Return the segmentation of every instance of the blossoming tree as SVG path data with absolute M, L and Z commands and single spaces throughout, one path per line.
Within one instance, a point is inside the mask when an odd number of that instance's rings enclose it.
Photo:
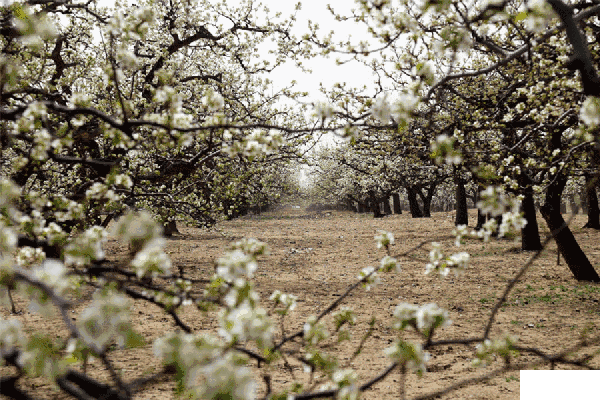
M 251 0 L 236 2 L 165 0 L 145 1 L 135 5 L 117 4 L 112 12 L 89 2 L 70 0 L 15 2 L 0 9 L 0 131 L 2 158 L 0 188 L 0 286 L 19 292 L 36 312 L 56 311 L 67 334 L 63 336 L 24 327 L 15 319 L 0 320 L 0 355 L 5 373 L 0 379 L 0 394 L 15 399 L 32 397 L 18 383 L 28 375 L 44 375 L 73 398 L 131 398 L 164 378 L 174 381 L 177 393 L 196 398 L 254 398 L 257 392 L 256 371 L 262 376 L 261 395 L 265 398 L 356 398 L 395 371 L 424 373 L 429 350 L 450 345 L 478 345 L 475 362 L 485 366 L 495 355 L 505 360 L 505 366 L 480 378 L 511 370 L 511 359 L 518 349 L 536 354 L 542 362 L 584 366 L 589 358 L 578 360 L 518 346 L 512 337 L 490 338 L 491 327 L 509 292 L 540 252 L 536 253 L 507 286 L 482 332 L 469 338 L 437 340 L 436 333 L 450 323 L 448 312 L 433 304 L 416 305 L 401 303 L 395 308 L 391 328 L 398 336 L 385 351 L 390 364 L 368 380 L 341 364 L 327 340 L 347 341 L 357 313 L 341 306 L 353 291 L 379 284 L 382 273 L 400 272 L 399 255 L 392 257 L 393 234 L 379 231 L 374 242 L 383 253 L 378 266 L 362 268 L 354 284 L 319 314 L 307 318 L 303 328 L 289 334 L 283 328 L 284 317 L 295 309 L 295 295 L 273 291 L 269 310 L 264 307 L 252 280 L 266 245 L 250 238 L 237 241 L 216 261 L 215 272 L 207 281 L 192 281 L 176 271 L 166 251 L 160 223 L 183 215 L 192 223 L 207 224 L 240 211 L 255 193 L 279 180 L 280 161 L 295 156 L 307 132 L 332 131 L 357 142 L 360 130 L 376 129 L 373 117 L 385 120 L 385 128 L 406 128 L 458 79 L 489 74 L 501 76 L 512 62 L 532 63 L 536 68 L 547 68 L 544 43 L 556 34 L 558 44 L 574 51 L 569 66 L 578 70 L 581 96 L 564 96 L 575 120 L 567 129 L 547 129 L 544 137 L 528 124 L 519 145 L 544 143 L 544 151 L 536 155 L 550 163 L 543 214 L 567 262 L 578 279 L 597 280 L 592 267 L 582 262 L 556 207 L 568 169 L 560 165 L 583 147 L 567 140 L 568 129 L 597 152 L 600 107 L 598 77 L 585 35 L 597 34 L 598 4 L 530 1 L 520 10 L 510 1 L 463 2 L 435 1 L 359 1 L 355 21 L 367 22 L 384 50 L 374 68 L 399 84 L 393 107 L 387 99 L 377 99 L 356 119 L 338 105 L 317 104 L 315 124 L 307 128 L 304 113 L 276 103 L 280 94 L 269 94 L 268 84 L 261 76 L 285 60 L 313 54 L 304 44 L 313 42 L 332 52 L 331 41 L 318 41 L 313 31 L 300 40 L 289 33 L 290 21 L 274 17 Z M 119 372 L 112 357 L 118 349 L 150 346 L 132 324 L 131 305 L 135 301 L 158 306 L 178 329 L 163 334 L 150 345 L 163 367 L 146 376 L 130 377 Z M 502 188 L 491 187 L 482 192 L 481 210 L 503 218 L 499 231 L 523 228 L 519 202 Z M 98 224 L 123 211 L 124 205 L 149 211 L 125 213 L 111 228 L 114 236 L 133 249 L 125 266 L 105 260 L 106 228 Z M 433 242 L 426 274 L 462 274 L 470 258 L 466 252 L 447 255 Z M 302 387 L 293 374 L 290 387 L 274 387 L 269 370 L 279 366 L 286 372 L 290 359 L 304 367 L 301 371 L 326 387 Z M 217 310 L 217 331 L 199 335 L 181 315 L 187 306 L 195 306 L 194 311 Z M 448 134 L 434 140 L 433 156 L 445 169 L 463 160 L 461 149 Z M 507 28 L 518 23 L 528 24 L 530 34 L 504 46 Z M 86 370 L 86 359 L 96 357 L 109 375 L 104 382 Z M 462 52 L 481 45 L 492 52 L 467 64 Z M 344 50 L 352 55 L 375 54 L 365 42 Z M 272 60 L 255 57 L 259 47 L 271 39 Z M 75 320 L 70 316 L 83 297 L 81 287 L 92 293 Z M 552 109 L 535 125 L 561 122 Z M 468 231 L 461 225 L 455 231 L 457 247 Z M 526 104 L 518 113 L 540 114 L 535 105 Z M 406 329 L 416 332 L 418 340 L 409 340 L 402 334 Z M 502 110 L 502 122 L 516 121 L 509 111 Z M 475 379 L 430 394 L 435 397 Z M 443 58 L 440 75 L 433 63 L 436 57 Z M 355 355 L 371 333 L 362 334 Z M 590 346 L 584 339 L 568 350 Z M 497 129 L 489 137 L 501 137 L 508 132 Z M 275 317 L 280 318 L 283 334 L 277 333 Z M 570 88 L 562 81 L 550 90 Z M 387 74 L 390 62 L 400 73 Z M 485 239 L 493 229 L 491 225 L 482 232 Z M 526 90 L 537 86 L 525 80 Z M 586 21 L 585 31 L 577 24 Z

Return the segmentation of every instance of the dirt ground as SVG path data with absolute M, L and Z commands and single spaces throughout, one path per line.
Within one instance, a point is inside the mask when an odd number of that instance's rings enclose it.
M 270 255 L 261 256 L 256 278 L 256 286 L 266 307 L 271 293 L 276 289 L 298 296 L 298 307 L 285 321 L 283 331 L 288 335 L 299 330 L 310 315 L 316 315 L 334 301 L 352 284 L 363 267 L 377 266 L 385 253 L 375 247 L 374 236 L 380 229 L 392 232 L 396 239 L 391 252 L 400 260 L 402 272 L 383 275 L 381 284 L 367 291 L 360 287 L 341 305 L 351 307 L 359 314 L 357 324 L 352 328 L 353 340 L 340 344 L 332 342 L 327 351 L 337 356 L 342 366 L 352 358 L 352 354 L 372 317 L 376 318 L 373 336 L 365 343 L 363 351 L 347 366 L 357 369 L 362 384 L 377 375 L 390 364 L 381 351 L 392 343 L 396 331 L 389 329 L 392 312 L 398 303 L 407 302 L 422 305 L 433 301 L 448 310 L 454 323 L 437 334 L 436 339 L 457 339 L 481 336 L 494 305 L 509 281 L 533 253 L 520 251 L 520 242 L 493 239 L 488 243 L 468 238 L 460 249 L 455 249 L 452 235 L 453 213 L 434 213 L 432 218 L 413 219 L 406 213 L 373 220 L 371 216 L 343 212 L 311 213 L 295 209 L 223 222 L 209 230 L 180 227 L 181 235 L 168 240 L 167 250 L 176 269 L 181 267 L 188 278 L 209 279 L 213 272 L 214 262 L 231 242 L 246 237 L 254 237 L 269 244 Z M 600 335 L 600 285 L 575 282 L 564 261 L 557 265 L 556 246 L 552 242 L 514 289 L 498 314 L 492 330 L 492 338 L 507 332 L 517 336 L 519 345 L 554 354 L 571 345 L 586 332 L 592 337 Z M 433 349 L 423 378 L 409 373 L 406 383 L 407 398 L 412 398 L 431 393 L 466 379 L 480 376 L 503 365 L 500 360 L 484 370 L 471 367 L 475 345 L 450 345 Z M 157 371 L 160 366 L 152 355 L 151 344 L 154 339 L 175 328 L 173 322 L 157 307 L 137 302 L 132 309 L 134 322 L 150 344 L 141 349 L 114 352 L 112 357 L 126 381 Z M 446 399 L 519 399 L 519 371 L 515 370 L 453 391 L 440 398 Z M 448 253 L 466 251 L 471 254 L 471 263 L 463 277 L 450 275 L 445 279 L 424 274 L 430 248 L 427 244 L 405 256 L 398 256 L 421 242 L 439 241 Z M 600 232 L 579 228 L 585 224 L 585 216 L 577 216 L 572 223 L 575 236 L 595 267 L 600 271 Z M 24 313 L 12 317 L 6 308 L 0 308 L 1 318 L 18 318 L 28 327 L 56 332 L 57 338 L 66 334 L 60 322 L 27 312 L 27 303 L 19 298 L 16 304 Z M 363 394 L 364 399 L 399 399 L 400 373 L 395 372 Z M 198 332 L 214 331 L 217 325 L 214 312 L 202 313 L 193 308 L 186 308 L 181 317 Z M 30 379 L 21 381 L 39 398 L 66 398 L 44 379 Z M 140 395 L 140 399 L 173 399 L 172 384 L 165 382 L 156 384 Z M 278 364 L 270 370 L 273 387 L 277 392 L 289 388 L 293 377 Z M 108 244 L 108 256 L 117 259 L 126 258 L 127 249 L 112 238 Z M 513 362 L 522 365 L 540 359 L 522 352 Z M 109 380 L 99 361 L 93 361 L 90 368 L 96 368 L 98 377 Z M 307 384 L 308 377 L 292 362 L 294 376 Z M 598 348 L 587 348 L 572 357 L 591 354 Z M 546 225 L 539 219 L 542 236 L 547 234 Z M 600 361 L 597 356 L 590 363 L 600 369 Z M 471 209 L 470 226 L 475 224 L 475 211 Z M 73 319 L 85 305 L 83 301 L 75 310 Z M 259 392 L 264 389 L 258 370 Z M 417 339 L 414 334 L 406 332 L 403 337 Z M 0 376 L 9 371 L 0 367 Z

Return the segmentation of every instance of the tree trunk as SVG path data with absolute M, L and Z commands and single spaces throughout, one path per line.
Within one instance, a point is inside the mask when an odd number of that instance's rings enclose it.
M 423 202 L 423 216 L 428 218 L 431 217 L 431 203 L 432 197 L 425 197 L 427 198 L 422 198 Z
M 180 233 L 177 228 L 176 222 L 174 221 L 168 221 L 163 224 L 163 235 L 166 237 L 170 237 L 175 233 L 180 234 Z
M 477 224 L 475 228 L 476 231 L 483 229 L 483 225 L 486 223 L 487 219 L 487 215 L 483 213 L 482 212 L 480 209 L 478 209 L 478 213 Z
M 400 201 L 400 196 L 398 193 L 394 193 L 392 194 L 393 204 L 393 210 L 394 214 L 402 214 L 402 211 Z
M 555 240 L 559 251 L 577 281 L 583 281 L 600 282 L 600 278 L 589 261 L 587 257 L 580 247 L 570 229 L 564 220 L 560 211 L 562 203 L 561 196 L 568 178 L 563 175 L 555 178 L 546 190 L 546 196 L 544 205 L 541 208 L 542 215 Z
M 600 282 L 600 278 L 589 261 L 585 254 L 581 249 L 574 236 L 562 217 L 561 213 L 551 207 L 544 205 L 541 209 L 542 214 L 556 242 L 559 251 L 577 281 L 583 281 Z
M 374 218 L 380 218 L 384 216 L 384 214 L 382 214 L 380 204 L 373 193 L 371 193 L 369 202 L 370 202 L 371 211 L 373 212 Z
M 431 217 L 431 205 L 433 198 L 433 194 L 435 190 L 435 185 L 431 185 L 426 194 L 423 193 L 423 189 L 419 187 L 415 188 L 415 193 L 419 196 L 421 200 L 423 205 L 422 210 L 422 216 L 427 218 Z M 418 200 L 417 203 L 418 205 Z
M 522 250 L 527 251 L 537 251 L 542 249 L 542 248 L 537 221 L 533 192 L 532 188 L 530 186 L 526 189 L 523 201 L 521 205 L 521 209 L 527 222 L 527 223 L 521 232 L 521 238 Z
M 412 187 L 408 187 L 407 190 L 407 195 L 409 203 L 409 207 L 411 214 L 412 218 L 421 218 L 423 217 L 423 213 L 421 210 L 417 200 L 416 190 Z
M 391 208 L 390 201 L 389 197 L 386 197 L 383 201 L 383 206 L 384 212 L 387 216 L 388 215 L 392 214 L 392 210 Z
M 455 225 L 468 225 L 468 216 L 467 199 L 465 187 L 464 180 L 457 175 L 455 179 L 456 187 L 456 212 Z
M 597 194 L 596 187 L 597 189 L 597 182 L 596 178 L 590 175 L 586 175 L 585 193 L 586 197 L 587 209 L 588 220 L 584 227 L 593 229 L 600 230 L 600 211 Z

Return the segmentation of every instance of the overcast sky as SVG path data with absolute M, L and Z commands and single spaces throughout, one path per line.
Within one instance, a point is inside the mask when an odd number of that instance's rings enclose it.
M 372 85 L 373 77 L 369 70 L 354 61 L 343 65 L 336 65 L 335 54 L 328 59 L 318 58 L 302 62 L 312 70 L 313 74 L 304 74 L 293 67 L 291 63 L 274 71 L 271 78 L 277 82 L 281 82 L 282 86 L 294 79 L 299 83 L 298 87 L 302 90 L 318 95 L 319 84 L 322 82 L 325 87 L 329 87 L 337 82 L 347 82 L 353 86 Z M 298 12 L 294 32 L 299 36 L 308 31 L 308 20 L 319 24 L 323 36 L 333 30 L 337 40 L 345 39 L 350 35 L 357 41 L 366 35 L 362 27 L 347 22 L 343 23 L 335 21 L 326 7 L 328 3 L 339 13 L 348 14 L 351 8 L 355 7 L 355 2 L 351 0 L 302 0 L 302 9 Z M 281 11 L 286 15 L 291 14 L 297 1 L 289 0 L 261 0 L 273 11 Z

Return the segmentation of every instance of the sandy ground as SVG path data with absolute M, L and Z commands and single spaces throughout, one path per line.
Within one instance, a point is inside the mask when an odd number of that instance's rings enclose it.
M 253 237 L 268 243 L 270 255 L 261 256 L 255 284 L 266 307 L 269 295 L 276 289 L 298 296 L 298 307 L 278 328 L 279 335 L 287 335 L 301 329 L 307 318 L 325 309 L 354 283 L 362 267 L 378 265 L 385 253 L 375 246 L 374 235 L 381 229 L 393 232 L 396 238 L 391 252 L 401 262 L 402 272 L 383 275 L 381 284 L 368 291 L 360 287 L 341 305 L 353 308 L 359 316 L 350 341 L 339 344 L 332 338 L 328 343 L 327 352 L 336 356 L 341 366 L 355 368 L 364 383 L 381 372 L 390 364 L 382 352 L 398 334 L 390 328 L 392 312 L 399 302 L 422 304 L 433 302 L 448 310 L 453 323 L 436 334 L 436 339 L 461 339 L 481 336 L 493 307 L 509 281 L 533 254 L 520 251 L 520 243 L 512 240 L 492 240 L 488 243 L 468 238 L 460 249 L 454 248 L 452 213 L 436 213 L 429 219 L 413 219 L 406 213 L 375 220 L 371 216 L 339 212 L 316 214 L 299 209 L 238 219 L 222 223 L 210 230 L 179 227 L 182 235 L 169 240 L 167 249 L 176 269 L 180 267 L 188 278 L 207 279 L 212 275 L 215 261 L 232 241 L 245 237 Z M 492 329 L 492 338 L 505 333 L 514 334 L 522 347 L 534 347 L 548 354 L 554 354 L 572 345 L 585 333 L 594 338 L 600 334 L 600 285 L 575 282 L 564 262 L 557 266 L 556 247 L 552 242 L 514 289 L 498 313 Z M 426 372 L 421 378 L 411 373 L 406 376 L 405 387 L 407 398 L 428 394 L 471 378 L 476 378 L 505 365 L 499 360 L 486 369 L 472 368 L 475 346 L 451 344 L 432 349 Z M 519 399 L 520 375 L 518 369 L 458 389 L 439 397 L 446 399 Z M 445 279 L 424 274 L 430 248 L 428 244 L 403 256 L 410 248 L 436 240 L 449 252 L 468 251 L 472 256 L 470 266 L 463 277 L 449 276 Z M 110 355 L 126 381 L 157 371 L 159 367 L 149 344 L 141 349 L 116 351 Z M 137 302 L 132 309 L 134 322 L 149 343 L 175 327 L 172 320 L 157 307 Z M 288 390 L 294 377 L 310 387 L 309 377 L 290 356 L 287 370 L 281 361 L 267 369 L 255 370 L 260 392 L 264 393 L 261 373 L 269 373 L 274 391 Z M 19 318 L 30 330 L 34 327 L 56 334 L 57 339 L 65 338 L 66 332 L 60 321 L 30 313 L 24 300 L 17 297 L 17 307 L 25 312 L 12 317 L 6 308 L 0 309 L 1 318 Z M 585 222 L 585 216 L 577 216 L 572 223 L 576 237 L 595 267 L 600 268 L 599 232 L 580 228 Z M 403 379 L 399 370 L 363 393 L 363 399 L 399 399 Z M 188 307 L 180 315 L 197 332 L 213 332 L 217 326 L 214 312 L 203 313 Z M 21 380 L 38 398 L 67 398 L 43 378 Z M 173 398 L 171 383 L 159 381 L 136 398 Z M 123 261 L 128 249 L 111 238 L 107 246 L 109 257 Z M 358 356 L 352 354 L 374 317 L 373 333 Z M 518 367 L 540 359 L 523 351 L 512 363 Z M 88 367 L 97 377 L 108 380 L 107 373 L 97 360 Z M 598 348 L 588 348 L 573 354 L 573 358 L 594 353 Z M 83 300 L 74 310 L 73 319 L 86 304 Z M 589 364 L 596 368 L 600 368 L 600 360 L 597 356 Z M 414 333 L 404 332 L 402 338 L 417 339 Z M 475 225 L 475 215 L 471 209 L 470 224 Z M 0 375 L 11 372 L 7 367 L 2 367 Z M 542 236 L 548 232 L 541 222 Z M 299 346 L 291 345 L 288 350 L 296 350 Z

